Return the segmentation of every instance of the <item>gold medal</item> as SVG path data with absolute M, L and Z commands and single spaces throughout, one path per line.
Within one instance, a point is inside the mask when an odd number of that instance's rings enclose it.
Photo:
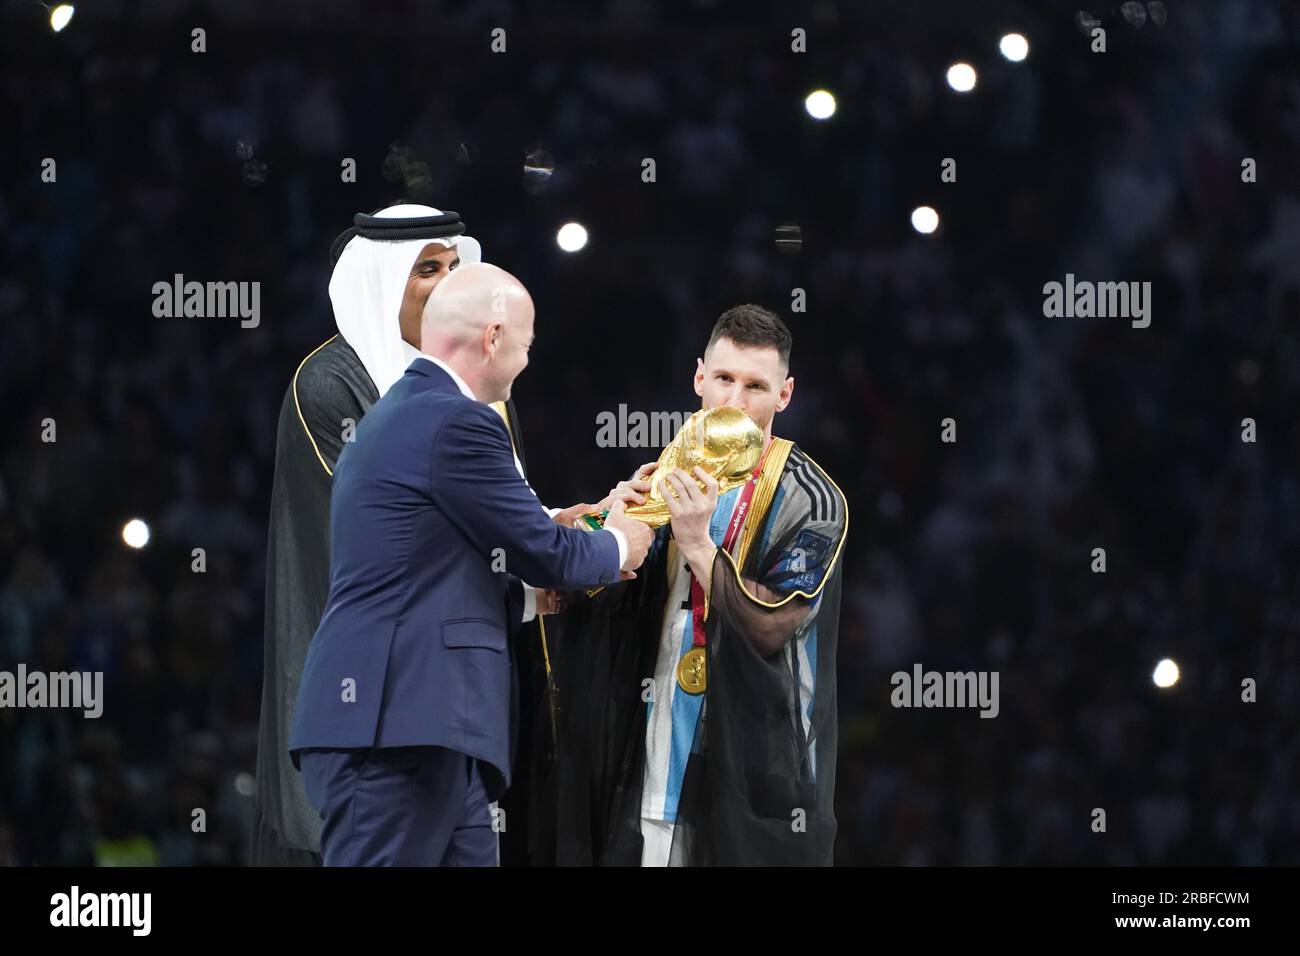
M 687 693 L 697 695 L 705 692 L 707 684 L 706 665 L 707 656 L 705 647 L 692 647 L 680 660 L 677 669 L 677 681 L 681 689 Z

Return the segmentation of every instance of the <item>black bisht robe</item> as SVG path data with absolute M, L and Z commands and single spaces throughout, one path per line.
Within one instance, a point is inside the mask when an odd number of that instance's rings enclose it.
M 278 422 L 276 456 L 268 532 L 263 689 L 259 726 L 251 865 L 319 865 L 321 819 L 307 799 L 300 773 L 289 760 L 289 744 L 294 706 L 308 647 L 319 623 L 329 592 L 329 530 L 332 471 L 344 445 L 346 421 L 358 422 L 380 396 L 358 355 L 339 334 L 308 355 L 298 367 L 283 399 Z
M 708 686 L 703 712 L 685 771 L 669 865 L 831 865 L 836 827 L 834 800 L 837 737 L 836 666 L 842 547 L 847 533 L 847 506 L 837 486 L 805 453 L 787 442 L 788 452 L 774 494 L 767 503 L 755 502 L 753 540 L 739 561 L 719 548 L 715 559 L 706 628 Z M 534 802 L 533 855 L 539 865 L 640 865 L 642 850 L 640 823 L 647 712 L 646 679 L 653 678 L 667 596 L 670 525 L 657 530 L 654 545 L 637 578 L 584 596 L 564 616 L 550 618 L 551 650 L 559 705 L 558 744 L 554 760 L 539 759 L 535 772 L 542 783 Z M 810 667 L 817 680 L 811 702 L 802 695 L 800 669 Z M 751 638 L 785 643 L 782 649 L 763 657 Z

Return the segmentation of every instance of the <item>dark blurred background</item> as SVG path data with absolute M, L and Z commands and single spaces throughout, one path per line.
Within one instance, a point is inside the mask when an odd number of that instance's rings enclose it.
M 850 502 L 840 657 L 839 863 L 889 864 L 1300 864 L 1300 56 L 1300 6 L 1268 0 L 1088 6 L 1107 33 L 1107 52 L 1093 53 L 1076 5 L 1035 2 L 479 2 L 88 3 L 56 34 L 40 3 L 2 0 L 0 17 L 0 667 L 105 672 L 105 714 L 0 709 L 0 863 L 244 863 L 261 683 L 266 525 L 278 408 L 299 359 L 336 331 L 327 294 L 329 243 L 354 214 L 404 199 L 460 211 L 492 260 L 521 277 L 538 303 L 538 344 L 516 389 L 532 483 L 549 505 L 595 499 L 657 450 L 597 448 L 595 415 L 606 409 L 691 410 L 694 361 L 723 308 L 752 301 L 777 310 L 794 331 L 795 402 L 776 422 L 833 475 Z M 1001 714 L 892 708 L 890 673 L 926 669 L 999 671 Z M 1066 276 L 1153 283 L 1152 321 L 1043 317 L 1043 285 Z M 260 280 L 262 323 L 153 316 L 153 283 Z M 590 230 L 585 250 L 561 252 L 555 230 L 572 219 Z M 944 75 L 960 59 L 979 71 L 974 91 L 954 93 Z M 837 113 L 815 122 L 803 102 L 818 87 L 835 94 Z M 122 524 L 138 516 L 153 530 L 147 548 L 124 547 Z M 997 49 L 1008 30 L 1029 38 L 1028 59 L 1010 63 Z M 1157 689 L 1150 675 L 1163 656 L 1182 668 L 1176 686 Z M 941 216 L 933 235 L 915 232 L 909 215 L 924 203 Z M 1092 548 L 1107 548 L 1107 573 L 1091 573 Z M 42 158 L 57 159 L 57 184 L 40 181 Z M 939 181 L 944 156 L 957 159 L 957 183 Z M 1091 832 L 1091 808 L 1107 809 L 1107 833 Z M 957 419 L 958 442 L 939 441 L 943 418 Z M 207 809 L 207 833 L 191 833 L 192 808 Z M 357 183 L 340 182 L 342 158 L 356 159 Z M 1257 160 L 1258 182 L 1242 183 L 1242 158 Z M 1258 681 L 1258 703 L 1241 702 L 1245 677 Z M 190 52 L 193 28 L 205 28 L 207 53 Z M 791 52 L 793 28 L 807 30 L 807 53 Z M 40 441 L 44 418 L 56 419 L 58 443 Z M 493 28 L 506 29 L 507 52 L 490 52 Z M 207 573 L 190 571 L 194 547 L 206 549 Z M 1240 440 L 1244 417 L 1256 419 L 1258 442 Z M 641 182 L 644 157 L 656 159 L 657 182 Z M 806 292 L 807 312 L 790 311 L 794 288 Z

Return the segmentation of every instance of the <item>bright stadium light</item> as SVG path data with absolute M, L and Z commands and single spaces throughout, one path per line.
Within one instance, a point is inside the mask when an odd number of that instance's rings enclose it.
M 1178 666 L 1172 659 L 1164 658 L 1158 662 L 1152 674 L 1152 679 L 1156 686 L 1162 688 L 1172 687 L 1180 679 L 1180 671 Z
M 587 230 L 580 223 L 570 222 L 565 224 L 558 230 L 556 240 L 561 250 L 571 254 L 584 248 L 588 240 Z
M 805 107 L 809 115 L 815 120 L 826 120 L 836 112 L 836 101 L 833 95 L 825 90 L 820 89 L 809 93 L 805 100 Z
M 148 542 L 150 538 L 150 531 L 148 526 L 143 520 L 136 518 L 126 522 L 121 531 L 122 540 L 127 546 L 137 549 L 143 548 Z
M 919 206 L 912 211 L 911 218 L 911 224 L 916 231 L 923 234 L 933 233 L 939 225 L 939 216 L 936 210 L 928 206 Z
M 59 32 L 63 30 L 71 20 L 75 11 L 75 6 L 68 4 L 59 4 L 51 9 L 49 18 L 50 26 L 54 32 Z
M 1027 56 L 1029 47 L 1027 39 L 1020 33 L 1008 33 L 1001 37 L 999 44 L 999 49 L 1004 58 L 1012 62 L 1022 62 Z
M 975 87 L 977 78 L 975 69 L 969 64 L 964 62 L 958 62 L 950 66 L 947 72 L 947 82 L 954 91 L 962 93 L 968 92 Z

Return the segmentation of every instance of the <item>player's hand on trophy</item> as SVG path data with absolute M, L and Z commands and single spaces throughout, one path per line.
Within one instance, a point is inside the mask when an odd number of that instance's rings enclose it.
M 653 532 L 647 524 L 624 515 L 625 504 L 621 499 L 615 499 L 604 522 L 604 528 L 614 528 L 622 533 L 627 543 L 627 554 L 621 569 L 621 580 L 629 580 L 636 577 L 634 570 L 643 563 L 653 539 Z
M 599 510 L 600 506 L 587 503 L 580 503 L 558 511 L 552 518 L 553 522 L 565 528 L 574 528 L 576 523 L 583 515 Z
M 709 534 L 710 522 L 717 504 L 718 482 L 711 474 L 698 466 L 694 469 L 695 479 L 682 469 L 676 469 L 664 479 L 664 497 L 670 514 L 674 540 L 682 554 L 693 568 L 707 564 L 711 566 L 716 547 Z
M 657 466 L 657 461 L 652 461 L 640 466 L 631 478 L 618 483 L 601 502 L 596 506 L 596 510 L 603 511 L 610 508 L 615 500 L 623 500 L 627 505 L 644 504 L 651 489 L 649 479 Z

